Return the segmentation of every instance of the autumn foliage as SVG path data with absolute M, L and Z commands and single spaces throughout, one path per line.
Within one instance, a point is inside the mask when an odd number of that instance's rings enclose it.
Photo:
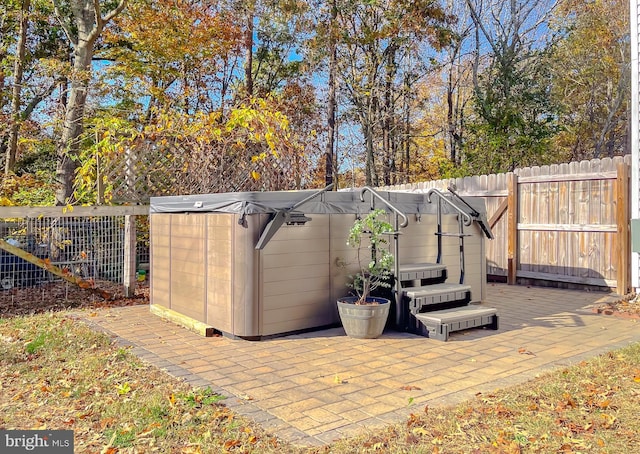
M 63 5 L 58 2 L 9 2 L 4 6 L 0 30 L 0 153 L 5 159 L 5 179 L 32 174 L 42 185 L 32 197 L 5 192 L 5 203 L 53 202 L 52 190 L 58 203 L 147 202 L 150 195 L 317 187 L 334 178 L 341 187 L 357 184 L 386 185 L 446 177 L 509 171 L 519 167 L 627 154 L 630 89 L 629 3 L 620 0 L 550 2 L 546 0 L 419 2 L 396 1 L 264 2 L 127 1 L 86 3 L 93 12 L 82 16 L 82 2 L 71 0 Z

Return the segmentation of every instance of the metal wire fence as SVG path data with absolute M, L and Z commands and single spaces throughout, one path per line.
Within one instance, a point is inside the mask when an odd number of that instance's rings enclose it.
M 18 219 L 0 224 L 5 241 L 50 264 L 66 272 L 84 279 L 98 279 L 116 282 L 122 278 L 124 223 L 122 217 L 108 217 L 101 216 L 90 218 L 78 217 L 56 218 L 43 217 Z M 16 286 L 21 287 L 62 279 L 54 274 L 24 259 L 3 250 L 0 268 L 0 287 L 6 290 Z
M 22 215 L 19 208 L 12 207 L 10 214 L 4 207 L 0 214 L 0 239 L 6 244 L 17 248 L 0 248 L 0 305 L 3 301 L 30 298 L 43 300 L 50 299 L 55 292 L 63 301 L 69 298 L 69 289 L 75 287 L 67 278 L 72 276 L 82 281 L 81 287 L 86 289 L 107 287 L 111 289 L 120 287 L 126 282 L 125 269 L 125 221 L 126 211 L 103 214 L 106 210 L 76 210 L 84 212 L 70 214 L 62 211 L 57 215 L 50 209 L 44 209 L 38 214 L 36 207 L 25 209 Z M 136 229 L 136 244 L 127 248 L 135 253 L 135 268 L 147 271 L 149 258 L 147 216 L 136 215 L 135 219 Z M 141 272 L 143 280 L 149 279 L 147 273 Z M 20 292 L 27 289 L 32 291 Z

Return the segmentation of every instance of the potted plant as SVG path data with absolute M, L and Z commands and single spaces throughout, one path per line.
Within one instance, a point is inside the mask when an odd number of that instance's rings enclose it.
M 352 276 L 350 285 L 355 296 L 345 297 L 338 300 L 338 311 L 345 331 L 348 336 L 356 338 L 375 338 L 381 335 L 384 329 L 389 312 L 390 300 L 379 296 L 371 296 L 378 289 L 391 287 L 393 272 L 394 258 L 388 249 L 389 235 L 393 235 L 393 226 L 384 220 L 386 213 L 383 209 L 372 210 L 364 217 L 355 221 L 349 232 L 347 245 L 356 249 L 356 259 L 358 266 L 358 272 Z

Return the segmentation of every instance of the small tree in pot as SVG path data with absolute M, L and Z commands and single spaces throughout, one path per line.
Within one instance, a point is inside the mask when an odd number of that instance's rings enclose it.
M 366 299 L 377 289 L 381 287 L 390 287 L 394 258 L 387 248 L 388 236 L 393 233 L 393 226 L 381 218 L 387 214 L 384 210 L 379 209 L 371 211 L 365 218 L 356 220 L 350 230 L 347 243 L 350 247 L 356 248 L 359 273 L 351 276 L 353 280 L 351 285 L 358 297 L 356 304 L 367 304 Z M 364 237 L 368 238 L 369 244 L 367 249 L 369 253 L 365 255 L 362 245 Z
M 393 235 L 393 227 L 383 219 L 386 214 L 384 210 L 378 209 L 372 211 L 364 217 L 355 221 L 349 232 L 347 244 L 351 247 L 356 248 L 359 272 L 351 276 L 352 282 L 350 286 L 357 296 L 338 299 L 338 307 L 343 326 L 350 337 L 363 338 L 374 338 L 382 334 L 389 313 L 390 301 L 385 298 L 370 296 L 377 289 L 391 286 L 394 258 L 388 249 L 389 235 Z M 363 247 L 364 239 L 368 239 L 368 247 Z

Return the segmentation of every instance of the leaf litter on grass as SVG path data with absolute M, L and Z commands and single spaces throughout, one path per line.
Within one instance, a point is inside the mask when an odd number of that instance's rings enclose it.
M 329 452 L 451 453 L 603 453 L 640 452 L 640 421 L 637 417 L 640 406 L 640 382 L 637 378 L 640 365 L 640 343 L 626 348 L 602 355 L 568 368 L 544 374 L 528 383 L 490 393 L 478 393 L 475 399 L 451 408 L 437 408 L 425 407 L 423 411 L 412 414 L 404 425 L 382 431 L 374 436 L 368 435 L 337 442 Z
M 362 453 L 373 452 L 406 453 L 517 453 L 640 452 L 640 420 L 636 417 L 640 403 L 640 345 L 636 344 L 542 376 L 524 385 L 488 393 L 478 393 L 475 399 L 451 408 L 425 408 L 413 412 L 405 422 L 376 431 L 367 429 L 358 437 L 342 439 L 320 447 L 301 448 L 280 439 L 226 407 L 222 398 L 210 389 L 196 389 L 143 362 L 103 333 L 96 332 L 62 312 L 0 319 L 0 396 L 0 429 L 70 429 L 75 433 L 76 452 L 128 453 L 133 452 Z
M 0 324 L 0 377 L 2 395 L 9 397 L 0 401 L 0 429 L 70 429 L 74 431 L 76 452 L 219 452 L 232 449 L 242 452 L 248 449 L 257 452 L 278 452 L 279 440 L 234 413 L 223 404 L 223 398 L 208 388 L 196 389 L 142 362 L 113 343 L 107 335 L 95 331 L 60 312 L 2 320 Z

